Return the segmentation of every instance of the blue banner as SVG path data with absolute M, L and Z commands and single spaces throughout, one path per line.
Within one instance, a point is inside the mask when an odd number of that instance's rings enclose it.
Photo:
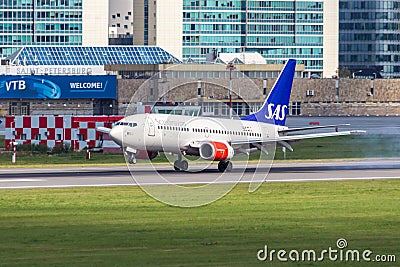
M 71 76 L 49 76 L 45 75 L 41 76 L 37 75 L 27 76 L 4 76 L 0 76 L 0 99 L 81 99 L 92 98 L 96 99 L 101 98 L 116 99 L 117 83 L 115 75 L 103 75 Z

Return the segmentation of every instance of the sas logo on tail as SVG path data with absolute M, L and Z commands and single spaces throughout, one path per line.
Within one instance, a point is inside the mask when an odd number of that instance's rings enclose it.
M 285 119 L 288 108 L 288 106 L 286 105 L 276 105 L 275 107 L 275 104 L 268 104 L 268 114 L 265 115 L 265 118 L 268 119 L 272 119 L 282 121 Z

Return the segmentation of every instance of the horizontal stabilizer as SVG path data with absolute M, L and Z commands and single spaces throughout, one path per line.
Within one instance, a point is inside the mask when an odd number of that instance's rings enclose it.
M 96 130 L 103 133 L 108 134 L 110 133 L 111 129 L 110 128 L 102 127 L 97 127 Z

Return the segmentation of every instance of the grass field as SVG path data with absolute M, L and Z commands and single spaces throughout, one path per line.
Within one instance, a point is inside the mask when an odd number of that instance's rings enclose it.
M 272 262 L 258 262 L 256 252 L 266 245 L 271 249 L 322 251 L 331 247 L 336 250 L 336 241 L 340 238 L 346 238 L 349 249 L 362 251 L 366 249 L 373 251 L 372 256 L 385 254 L 396 255 L 397 263 L 331 262 L 326 256 L 323 266 L 398 266 L 400 257 L 400 180 L 384 181 L 362 181 L 264 184 L 255 194 L 248 194 L 246 185 L 240 185 L 221 200 L 207 206 L 190 209 L 170 207 L 157 202 L 135 187 L 15 190 L 3 190 L 0 195 L 0 266 L 322 266 L 316 262 L 282 263 L 276 260 Z
M 320 159 L 355 158 L 363 158 L 396 157 L 400 157 L 400 144 L 396 135 L 358 135 L 351 136 L 324 138 L 304 140 L 293 144 L 294 152 L 287 152 L 287 159 Z M 81 165 L 114 164 L 125 164 L 125 160 L 122 154 L 110 154 L 92 153 L 92 158 L 89 162 L 85 160 L 85 153 L 54 154 L 49 156 L 41 154 L 34 154 L 27 152 L 17 153 L 17 164 L 14 166 L 25 166 L 72 165 L 70 164 Z M 0 153 L 0 166 L 12 166 L 10 153 Z M 281 148 L 277 146 L 275 159 L 279 160 L 284 158 Z M 153 162 L 166 162 L 165 156 L 154 158 Z M 255 159 L 258 157 L 257 153 L 252 153 L 250 159 Z

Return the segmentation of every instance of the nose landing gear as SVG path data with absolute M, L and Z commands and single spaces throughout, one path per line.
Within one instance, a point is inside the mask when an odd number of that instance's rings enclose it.
M 127 151 L 125 152 L 128 158 L 128 163 L 131 164 L 136 164 L 137 160 L 136 159 L 135 153 Z

